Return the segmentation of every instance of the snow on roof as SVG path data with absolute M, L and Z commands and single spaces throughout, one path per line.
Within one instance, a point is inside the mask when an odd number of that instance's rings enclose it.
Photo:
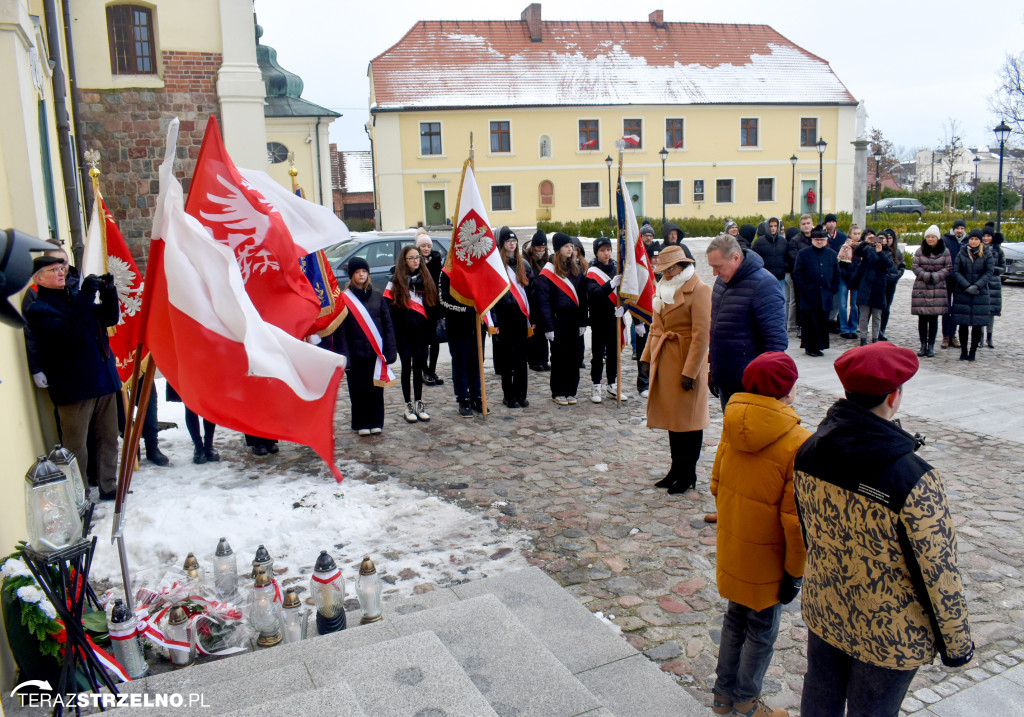
M 710 24 L 706 23 L 588 22 L 543 21 L 541 42 L 531 42 L 525 21 L 420 21 L 392 47 L 371 61 L 376 111 L 444 107 L 758 103 L 785 104 L 841 104 L 857 102 L 826 61 L 802 49 L 767 25 Z
M 347 151 L 340 153 L 342 165 L 342 191 L 346 193 L 373 192 L 372 163 L 370 151 Z

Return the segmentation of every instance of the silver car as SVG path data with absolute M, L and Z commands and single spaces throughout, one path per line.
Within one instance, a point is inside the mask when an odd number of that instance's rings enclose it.
M 1024 242 L 1004 242 L 1001 246 L 1005 256 L 1006 262 L 1006 271 L 1000 278 L 1004 283 L 1008 281 L 1019 281 L 1024 282 Z

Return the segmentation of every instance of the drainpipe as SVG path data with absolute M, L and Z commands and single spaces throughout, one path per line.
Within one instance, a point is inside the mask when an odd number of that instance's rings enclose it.
M 79 186 L 85 203 L 83 218 L 87 218 L 93 201 L 92 186 L 84 160 L 84 154 L 85 148 L 81 144 L 82 133 L 79 109 L 79 101 L 73 45 L 70 24 L 69 0 L 63 0 L 62 5 L 63 26 L 65 45 L 68 56 L 68 78 L 71 91 L 71 104 L 75 142 L 75 152 L 80 182 Z
M 316 174 L 318 178 L 319 200 L 320 205 L 324 206 L 323 182 L 322 180 L 321 147 L 319 129 L 321 123 L 322 117 L 317 117 L 316 130 L 316 147 L 317 167 Z
M 364 124 L 364 129 L 370 141 L 371 151 L 371 172 L 374 208 L 375 231 L 380 231 L 381 218 L 378 200 L 377 181 L 375 166 L 375 157 L 373 136 L 368 126 Z M 371 121 L 375 121 L 375 117 L 371 116 Z
M 70 119 L 65 92 L 65 77 L 60 52 L 60 37 L 54 0 L 44 0 L 44 13 L 50 58 L 55 62 L 53 73 L 52 86 L 62 176 L 71 237 L 73 255 L 76 266 L 81 266 L 84 251 L 83 224 L 75 174 L 76 167 L 72 151 L 72 143 Z

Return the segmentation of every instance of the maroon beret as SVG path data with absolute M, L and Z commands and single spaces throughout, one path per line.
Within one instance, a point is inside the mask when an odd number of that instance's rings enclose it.
M 776 398 L 782 398 L 790 393 L 798 377 L 797 367 L 793 359 L 784 352 L 769 352 L 758 355 L 746 368 L 743 375 L 743 387 L 746 392 Z
M 919 361 L 913 350 L 882 341 L 850 349 L 843 353 L 833 364 L 845 391 L 872 396 L 884 396 L 899 388 L 915 375 L 919 367 Z

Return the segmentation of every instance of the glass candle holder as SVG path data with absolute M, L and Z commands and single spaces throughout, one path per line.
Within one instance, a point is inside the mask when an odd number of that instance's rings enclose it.
M 365 624 L 379 621 L 382 617 L 381 597 L 382 593 L 382 584 L 380 576 L 377 572 L 374 564 L 367 554 L 360 565 L 359 575 L 356 582 L 356 591 L 363 613 L 361 623 Z
M 44 456 L 39 456 L 36 462 L 25 475 L 25 510 L 30 546 L 42 553 L 52 552 L 71 545 L 81 539 L 83 528 L 72 483 L 64 473 Z
M 121 664 L 131 679 L 138 679 L 146 675 L 149 669 L 144 657 L 143 649 L 137 631 L 138 622 L 136 617 L 124 602 L 120 599 L 116 599 L 110 616 L 108 620 L 108 633 L 110 637 L 115 659 Z

